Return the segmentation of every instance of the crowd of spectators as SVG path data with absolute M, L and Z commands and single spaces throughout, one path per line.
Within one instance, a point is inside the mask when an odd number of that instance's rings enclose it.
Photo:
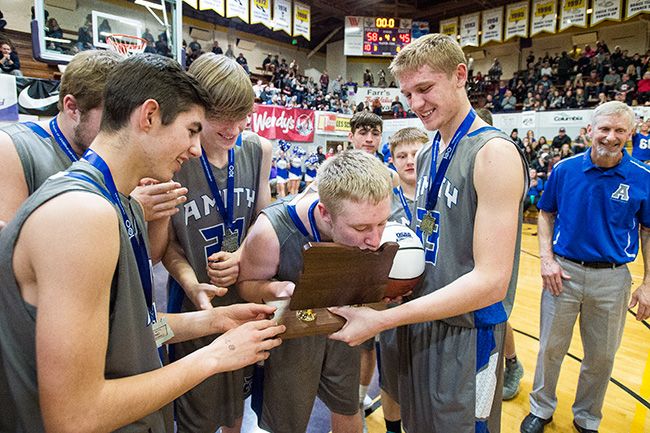
M 617 45 L 612 52 L 604 41 L 598 41 L 594 48 L 587 44 L 582 50 L 574 46 L 572 51 L 551 55 L 547 52 L 538 58 L 531 51 L 526 60 L 526 69 L 515 73 L 509 80 L 503 78 L 503 69 L 498 59 L 494 59 L 493 63 L 486 73 L 472 73 L 468 82 L 468 89 L 470 96 L 481 105 L 493 112 L 524 110 L 576 109 L 596 106 L 611 100 L 619 100 L 629 105 L 650 103 L 650 50 L 643 55 L 637 53 L 631 54 Z

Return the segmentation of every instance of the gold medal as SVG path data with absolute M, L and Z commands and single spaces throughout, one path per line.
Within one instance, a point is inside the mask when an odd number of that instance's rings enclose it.
M 427 212 L 424 216 L 420 224 L 420 228 L 422 232 L 429 236 L 434 233 L 437 229 L 437 223 L 436 219 L 431 212 Z

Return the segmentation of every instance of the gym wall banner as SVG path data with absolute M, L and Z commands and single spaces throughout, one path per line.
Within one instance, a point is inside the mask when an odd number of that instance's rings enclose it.
M 501 42 L 503 37 L 503 7 L 493 8 L 482 12 L 482 25 L 481 46 L 491 41 Z
M 289 108 L 271 105 L 260 105 L 256 104 L 254 112 L 251 117 L 250 122 L 250 126 L 251 130 L 261 136 L 271 140 L 276 139 L 283 139 L 288 141 L 303 142 L 314 142 L 314 111 L 312 110 Z
M 18 102 L 19 113 L 40 116 L 54 116 L 58 113 L 57 104 L 59 97 L 59 90 L 60 82 L 56 80 L 49 80 L 33 78 L 17 77 L 14 91 L 17 96 Z
M 16 77 L 8 74 L 0 74 L 0 122 L 15 122 L 19 120 L 16 87 Z
M 594 26 L 599 23 L 606 20 L 621 21 L 621 0 L 593 0 L 593 11 L 591 15 L 591 26 Z
M 374 99 L 379 98 L 382 107 L 382 111 L 391 112 L 391 105 L 397 96 L 406 111 L 408 108 L 407 102 L 404 96 L 398 88 L 389 88 L 367 87 L 359 87 L 357 93 L 349 96 L 350 100 L 354 102 L 355 106 L 361 102 L 364 102 L 366 106 L 371 106 Z

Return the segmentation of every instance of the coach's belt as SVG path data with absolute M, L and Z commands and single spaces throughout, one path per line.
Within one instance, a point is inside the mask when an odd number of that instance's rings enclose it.
M 583 261 L 557 255 L 567 260 L 581 265 L 586 267 L 600 269 L 614 269 L 621 266 L 625 265 L 625 263 L 619 263 L 599 261 Z

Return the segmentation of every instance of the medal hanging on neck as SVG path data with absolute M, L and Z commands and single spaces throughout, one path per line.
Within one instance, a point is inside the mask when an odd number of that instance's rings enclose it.
M 440 167 L 437 166 L 437 162 L 441 137 L 440 131 L 437 132 L 432 144 L 432 157 L 428 182 L 428 189 L 426 205 L 426 212 L 419 225 L 420 229 L 427 237 L 433 234 L 437 230 L 439 222 L 433 212 L 437 202 L 440 190 L 444 177 L 454 155 L 459 142 L 468 132 L 476 117 L 476 113 L 472 107 L 456 131 L 442 157 Z
M 202 148 L 202 153 L 200 158 L 203 170 L 208 184 L 217 206 L 219 212 L 224 223 L 224 233 L 221 242 L 221 250 L 227 252 L 235 252 L 239 246 L 239 235 L 234 226 L 234 220 L 233 216 L 234 208 L 234 179 L 235 175 L 234 154 L 234 148 L 228 151 L 227 177 L 226 200 L 225 204 L 222 198 L 209 162 L 204 150 Z
M 52 118 L 49 124 L 53 136 L 56 142 L 64 153 L 67 155 L 71 162 L 75 162 L 79 159 L 69 142 L 63 134 L 58 125 L 57 118 L 56 116 Z

